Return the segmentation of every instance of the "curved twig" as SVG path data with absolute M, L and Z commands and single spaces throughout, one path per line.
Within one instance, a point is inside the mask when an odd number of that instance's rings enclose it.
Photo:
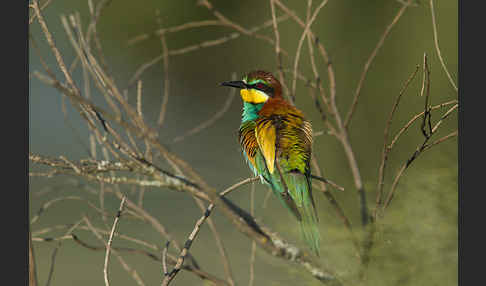
M 384 32 L 378 42 L 364 66 L 358 83 L 350 109 L 347 114 L 344 122 L 344 126 L 347 130 L 351 119 L 356 108 L 363 84 L 368 71 L 371 65 L 379 50 L 382 46 L 384 42 L 391 30 L 411 4 L 413 0 L 409 0 L 405 3 L 402 3 L 402 6 L 390 24 L 386 28 Z
M 430 5 L 431 13 L 432 23 L 434 38 L 434 42 L 437 53 L 442 66 L 448 78 L 450 83 L 457 93 L 458 89 L 449 72 L 442 57 L 438 41 L 438 35 L 434 9 L 433 0 L 430 0 Z
M 111 246 L 112 246 L 114 234 L 120 218 L 122 213 L 126 198 L 125 196 L 124 196 L 121 201 L 119 209 L 115 217 L 111 231 L 109 237 L 106 247 L 104 266 L 103 270 L 104 276 L 105 286 L 109 286 L 108 267 L 110 256 Z

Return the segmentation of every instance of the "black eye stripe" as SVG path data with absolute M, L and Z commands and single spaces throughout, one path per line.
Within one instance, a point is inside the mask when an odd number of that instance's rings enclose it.
M 260 83 L 254 83 L 256 84 L 248 85 L 246 86 L 249 88 L 260 90 L 266 93 L 272 94 L 273 92 L 273 88 L 264 84 Z

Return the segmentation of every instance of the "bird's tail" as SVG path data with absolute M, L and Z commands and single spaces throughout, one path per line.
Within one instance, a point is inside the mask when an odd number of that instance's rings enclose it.
M 320 235 L 318 227 L 318 219 L 315 211 L 312 202 L 306 202 L 304 201 L 303 205 L 299 209 L 301 215 L 300 228 L 305 241 L 313 252 L 319 257 L 320 239 Z
M 305 176 L 301 174 L 289 174 L 287 182 L 293 198 L 296 203 L 300 217 L 299 221 L 303 238 L 312 251 L 319 257 L 320 235 L 318 225 L 318 218 L 312 194 L 312 188 L 310 178 L 309 176 Z
M 318 219 L 313 198 L 310 177 L 300 173 L 285 173 L 282 176 L 286 182 L 286 187 L 282 184 L 280 175 L 275 171 L 272 175 L 267 171 L 265 178 L 265 182 L 269 184 L 274 193 L 288 210 L 296 217 L 299 222 L 302 234 L 305 241 L 313 252 L 319 257 L 320 234 L 318 227 Z

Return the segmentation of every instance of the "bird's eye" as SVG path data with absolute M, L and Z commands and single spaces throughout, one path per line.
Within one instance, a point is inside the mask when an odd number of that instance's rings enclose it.
M 258 83 L 254 86 L 258 89 L 260 89 L 260 90 L 265 88 L 265 85 L 261 83 Z

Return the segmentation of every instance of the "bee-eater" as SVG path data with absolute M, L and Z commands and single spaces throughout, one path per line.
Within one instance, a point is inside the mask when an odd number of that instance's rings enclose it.
M 250 168 L 256 176 L 260 176 L 262 183 L 269 185 L 273 192 L 299 221 L 304 239 L 315 254 L 319 256 L 319 242 L 320 238 L 317 224 L 318 219 L 312 194 L 310 165 L 312 141 L 312 130 L 310 122 L 305 119 L 303 113 L 283 98 L 281 84 L 271 73 L 263 71 L 253 71 L 245 75 L 241 81 L 228 81 L 220 84 L 240 89 L 240 94 L 243 101 L 243 111 L 241 124 L 239 130 L 239 142 L 242 148 L 242 152 Z

